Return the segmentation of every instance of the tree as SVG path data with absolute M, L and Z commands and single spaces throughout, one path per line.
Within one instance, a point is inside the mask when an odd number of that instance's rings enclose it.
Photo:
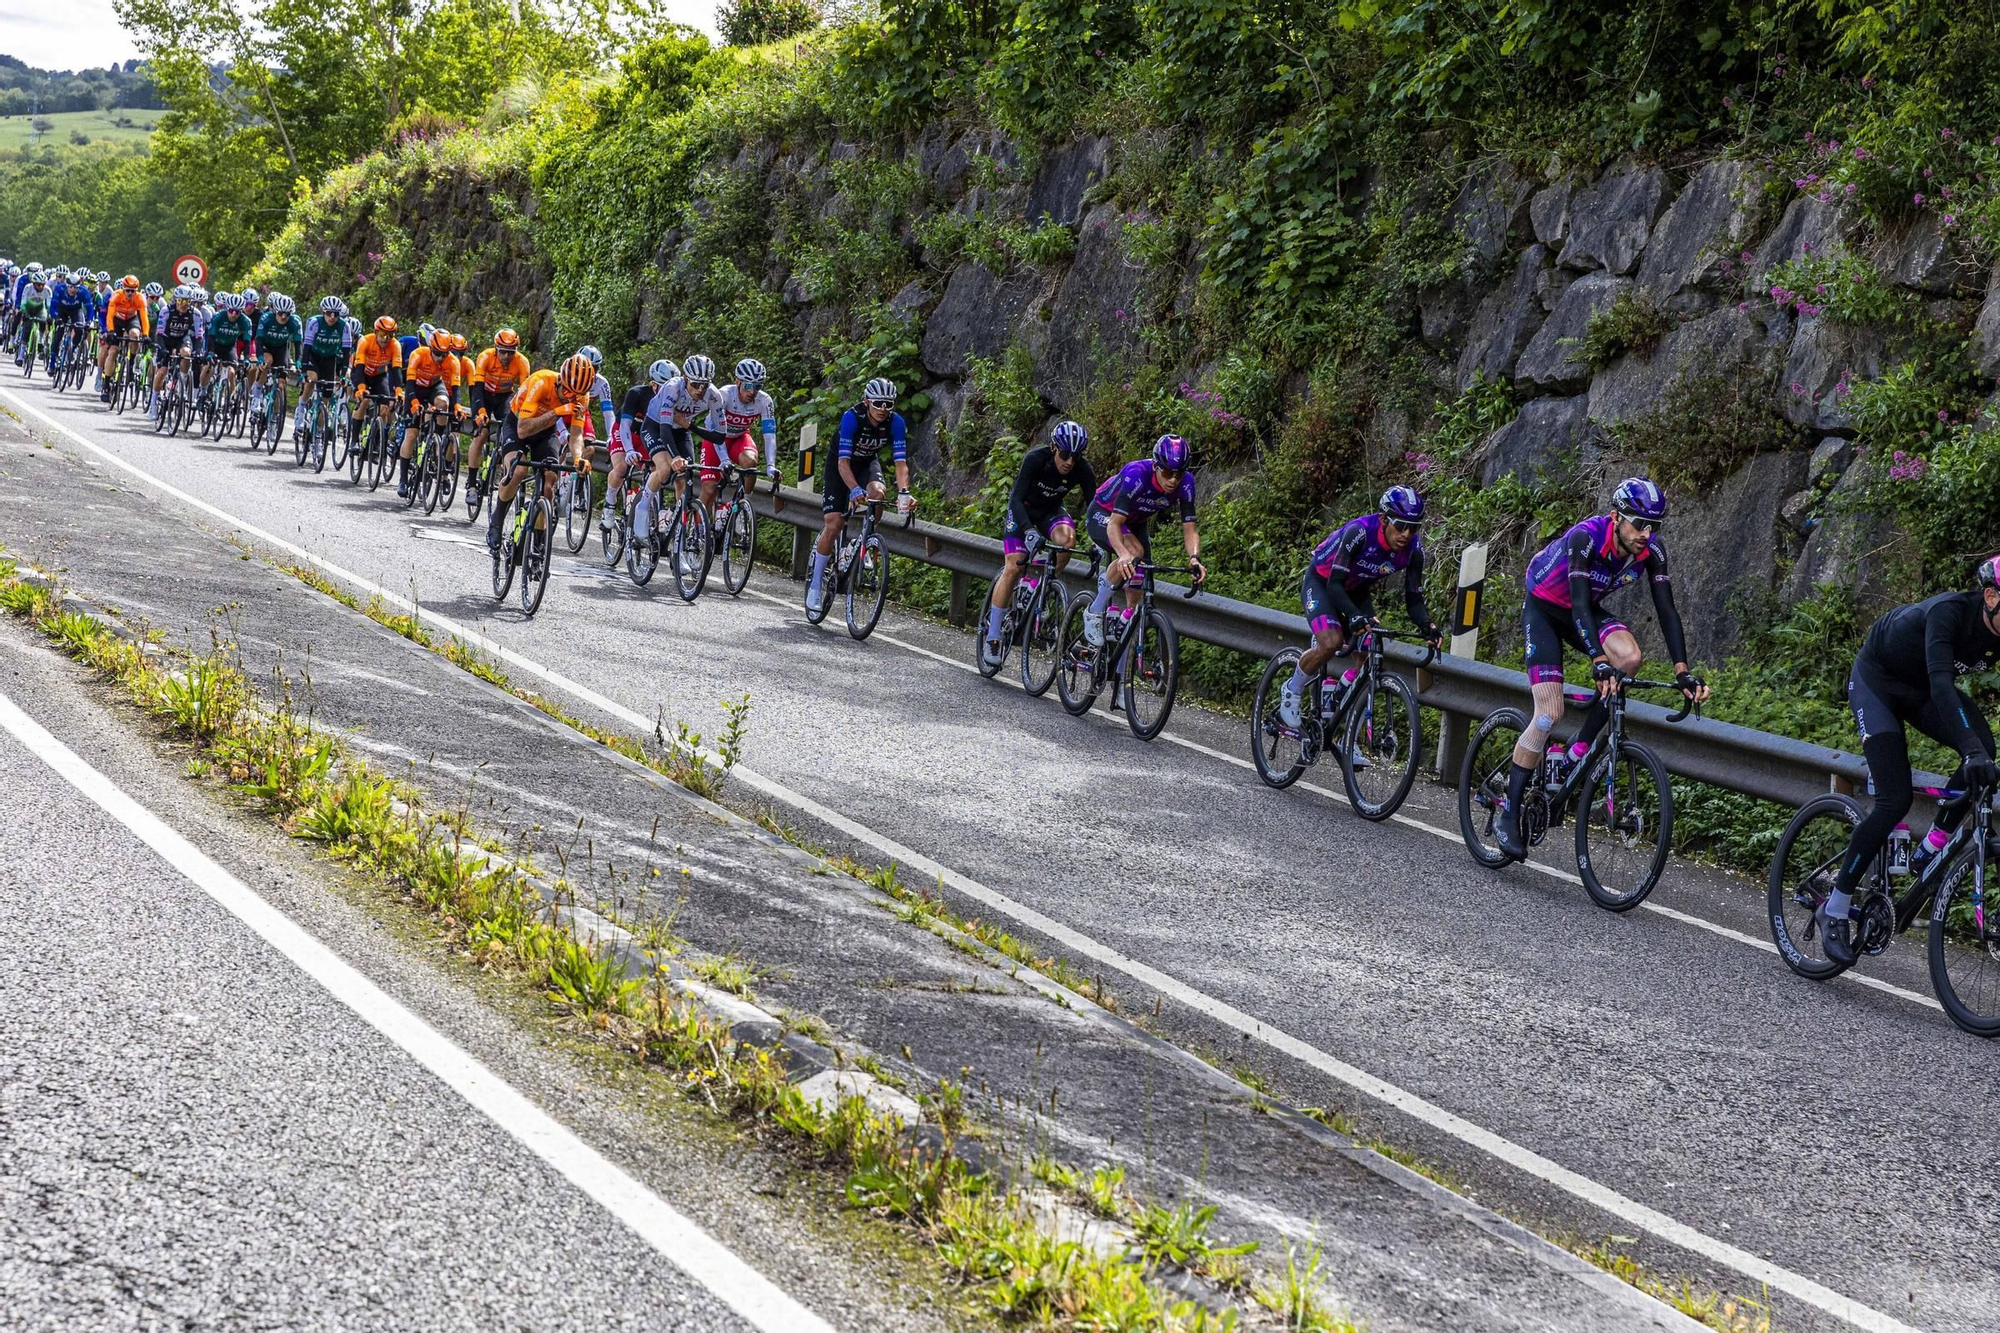
M 725 42 L 738 46 L 752 46 L 789 38 L 817 27 L 822 20 L 822 12 L 815 0 L 726 0 L 717 12 L 718 29 Z

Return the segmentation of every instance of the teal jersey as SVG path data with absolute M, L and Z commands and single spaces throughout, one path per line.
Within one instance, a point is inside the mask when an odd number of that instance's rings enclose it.
M 206 339 L 211 346 L 224 347 L 250 340 L 253 330 L 248 318 L 240 312 L 219 312 L 210 320 Z
M 352 345 L 345 322 L 337 317 L 329 321 L 324 315 L 315 317 L 306 323 L 304 330 L 305 343 L 309 351 L 321 357 L 342 355 L 351 352 Z

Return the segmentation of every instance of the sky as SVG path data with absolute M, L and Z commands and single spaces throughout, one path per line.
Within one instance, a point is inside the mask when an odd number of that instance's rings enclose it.
M 119 26 L 110 0 L 0 0 L 0 53 L 12 55 L 39 69 L 73 69 L 105 66 L 139 55 L 129 35 Z M 716 0 L 663 0 L 650 13 L 714 34 Z

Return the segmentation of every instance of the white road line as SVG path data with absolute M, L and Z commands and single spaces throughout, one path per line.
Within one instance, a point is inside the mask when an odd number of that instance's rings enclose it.
M 938 882 L 1061 943 L 1068 950 L 1121 973 L 1199 1013 L 1623 1221 L 1873 1333 L 1921 1333 L 1913 1327 L 1808 1278 L 1698 1230 L 1307 1043 L 933 859 L 740 764 L 732 772 L 737 779 Z M 94 454 L 169 495 L 437 627 L 644 733 L 654 720 L 286 540 L 263 531 L 129 463 L 4 388 L 2 395 Z M 1425 829 L 1456 841 L 1456 833 Z
M 439 1080 L 753 1326 L 768 1333 L 791 1333 L 795 1330 L 830 1331 L 830 1326 L 641 1184 L 388 994 L 108 779 L 19 708 L 9 697 L 0 693 L 0 726 L 95 805 L 122 824 L 171 866 L 359 1017 L 434 1074 Z

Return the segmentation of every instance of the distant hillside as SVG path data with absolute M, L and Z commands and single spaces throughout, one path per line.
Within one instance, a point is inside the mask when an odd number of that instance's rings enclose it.
M 0 151 L 102 142 L 143 145 L 163 111 L 119 108 L 107 111 L 91 110 L 38 115 L 0 115 Z
M 54 113 L 95 111 L 113 108 L 158 109 L 164 108 L 144 63 L 136 59 L 109 66 L 71 71 L 39 70 L 12 56 L 0 55 L 0 116 L 17 116 L 33 112 Z

